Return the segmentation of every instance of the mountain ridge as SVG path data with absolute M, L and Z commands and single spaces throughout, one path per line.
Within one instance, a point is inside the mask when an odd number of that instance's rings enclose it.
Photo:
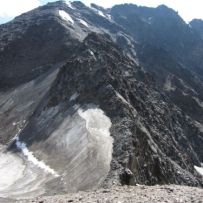
M 36 172 L 36 176 L 26 191 L 21 191 L 11 184 L 11 192 L 0 188 L 0 197 L 25 198 L 36 194 L 40 187 L 42 194 L 47 194 L 73 192 L 100 187 L 109 187 L 113 185 L 160 184 L 176 184 L 203 187 L 202 176 L 195 170 L 194 166 L 201 168 L 203 157 L 202 145 L 203 141 L 203 80 L 201 58 L 203 54 L 202 47 L 203 42 L 197 31 L 185 23 L 176 12 L 164 6 L 154 8 L 138 7 L 131 4 L 119 5 L 109 9 L 104 9 L 95 5 L 91 8 L 78 1 L 68 4 L 61 2 L 50 3 L 18 17 L 8 24 L 0 25 L 0 69 L 2 73 L 0 77 L 0 130 L 1 144 L 9 154 L 15 157 L 22 157 L 23 162 L 27 164 L 26 173 Z M 40 163 L 40 160 L 60 175 L 56 178 L 29 162 L 16 145 L 16 139 L 20 142 L 26 144 L 26 148 Z M 26 177 L 22 176 L 17 180 L 20 188 L 26 183 Z M 44 177 L 41 181 L 40 176 Z

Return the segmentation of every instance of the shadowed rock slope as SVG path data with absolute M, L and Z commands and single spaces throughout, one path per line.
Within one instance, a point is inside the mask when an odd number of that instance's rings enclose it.
M 181 38 L 184 32 L 191 41 L 192 49 L 196 50 L 200 43 L 193 44 L 193 38 L 202 43 L 201 39 L 196 31 L 192 30 L 175 12 L 164 6 L 154 9 L 129 5 L 116 6 L 111 9 L 104 9 L 95 5 L 90 8 L 79 2 L 68 4 L 61 2 L 55 2 L 31 11 L 0 27 L 1 64 L 2 74 L 0 98 L 0 119 L 1 157 L 0 161 L 9 172 L 10 165 L 6 165 L 5 157 L 18 160 L 15 165 L 18 175 L 10 174 L 10 181 L 5 189 L 0 183 L 0 198 L 28 198 L 36 195 L 72 192 L 106 186 L 125 184 L 129 185 L 142 184 L 152 185 L 157 184 L 175 184 L 195 186 L 203 186 L 202 177 L 195 169 L 194 165 L 200 168 L 203 161 L 203 98 L 202 67 L 192 68 L 191 63 L 187 58 L 188 50 L 182 47 L 182 42 L 186 48 L 191 45 L 188 41 Z M 174 37 L 164 35 L 170 25 L 182 26 Z M 170 20 L 161 32 L 160 15 L 164 22 Z M 146 21 L 145 17 L 154 19 L 155 25 Z M 26 174 L 35 174 L 29 183 Z M 157 33 L 164 36 L 159 41 Z M 199 48 L 198 57 L 203 54 Z M 12 57 L 12 53 L 16 53 L 16 57 Z M 13 32 L 8 32 L 14 27 Z M 192 60 L 197 60 L 191 55 Z M 179 50 L 176 55 L 175 49 Z
M 55 169 L 60 171 L 62 167 L 66 162 L 56 154 L 52 143 L 52 139 L 64 139 L 62 133 L 68 133 L 70 129 L 60 132 L 52 138 L 54 131 L 60 127 L 65 118 L 71 115 L 73 120 L 78 109 L 101 108 L 110 119 L 112 123 L 111 130 L 111 135 L 114 139 L 113 159 L 111 163 L 111 169 L 105 183 L 109 185 L 114 183 L 133 184 L 139 183 L 146 184 L 169 183 L 186 184 L 197 186 L 202 183 L 200 178 L 194 169 L 194 164 L 198 165 L 202 157 L 199 156 L 202 143 L 201 134 L 189 118 L 185 116 L 179 108 L 170 102 L 167 96 L 159 93 L 153 84 L 153 80 L 138 66 L 121 52 L 111 40 L 101 35 L 94 34 L 90 34 L 78 48 L 67 64 L 62 67 L 57 77 L 50 90 L 30 119 L 27 125 L 20 135 L 20 140 L 28 144 L 29 148 Z M 71 188 L 76 184 L 82 184 L 76 181 L 71 184 Z M 77 150 L 76 154 L 80 152 L 80 147 L 78 146 Z M 71 100 L 72 96 L 77 94 L 77 97 Z

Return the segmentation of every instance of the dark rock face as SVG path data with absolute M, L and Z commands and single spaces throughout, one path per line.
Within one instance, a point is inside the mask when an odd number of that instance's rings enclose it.
M 165 6 L 161 6 L 154 8 L 138 7 L 134 5 L 127 5 L 120 5 L 116 6 L 111 9 L 111 14 L 116 22 L 122 25 L 130 34 L 137 41 L 141 43 L 147 44 L 160 49 L 160 48 L 169 53 L 173 58 L 177 60 L 191 70 L 198 72 L 202 78 L 202 75 L 202 40 L 197 32 L 185 23 L 177 13 L 171 9 Z
M 22 15 L 18 17 L 14 20 L 6 24 L 1 25 L 0 29 L 1 31 L 0 37 L 1 41 L 0 48 L 0 58 L 1 64 L 0 69 L 1 73 L 0 80 L 0 88 L 2 89 L 13 87 L 29 81 L 46 72 L 54 65 L 67 59 L 71 53 L 70 46 L 72 49 L 77 42 L 71 34 L 65 27 L 59 16 L 56 15 L 59 9 L 64 9 L 64 4 L 56 3 L 55 6 L 49 4 L 45 6 Z
M 203 41 L 194 29 L 189 27 L 174 11 L 164 6 L 155 9 L 135 6 L 135 5 L 120 5 L 107 10 L 93 4 L 94 9 L 87 7 L 80 2 L 73 2 L 71 7 L 62 2 L 56 2 L 37 9 L 17 18 L 13 21 L 1 27 L 1 38 L 2 56 L 0 69 L 3 71 L 1 83 L 2 92 L 0 96 L 1 114 L 1 129 L 5 128 L 8 123 L 18 122 L 16 127 L 8 127 L 8 130 L 1 130 L 2 144 L 6 145 L 19 126 L 22 130 L 18 138 L 27 145 L 38 159 L 43 161 L 52 168 L 59 172 L 63 179 L 47 183 L 47 192 L 78 190 L 92 188 L 99 185 L 126 184 L 181 184 L 195 186 L 203 186 L 202 177 L 194 170 L 194 165 L 200 166 L 203 161 L 203 90 L 201 58 L 203 54 L 201 45 Z M 79 178 L 75 174 L 68 176 L 67 165 L 74 162 L 72 158 L 67 163 L 66 145 L 63 137 L 76 127 L 84 133 L 84 123 L 79 118 L 78 113 L 80 109 L 88 110 L 100 108 L 112 122 L 110 132 L 114 140 L 112 159 L 108 175 L 99 184 L 89 181 L 90 177 L 97 181 L 100 171 L 97 175 L 94 169 L 86 167 L 86 170 L 92 170 L 85 180 L 83 172 Z M 40 81 L 44 83 L 45 90 L 42 94 L 37 85 L 32 98 L 23 99 L 20 95 L 26 95 L 30 87 L 26 83 L 32 80 L 36 85 Z M 19 109 L 19 99 L 13 101 L 14 105 L 5 99 L 5 95 L 12 100 L 14 93 L 10 90 L 11 86 L 16 92 L 16 96 L 30 105 L 20 111 L 22 116 L 12 109 Z M 59 9 L 65 11 L 73 18 L 74 23 L 62 20 L 58 14 Z M 21 33 L 21 27 L 17 22 L 26 23 L 31 21 L 25 32 Z M 16 152 L 15 141 L 9 145 L 9 150 Z M 78 149 L 78 154 L 71 154 L 76 160 L 84 148 Z M 17 33 L 20 29 L 18 34 L 8 34 L 13 25 Z M 73 180 L 71 187 L 65 184 L 65 180 Z M 46 80 L 40 75 L 53 74 Z M 74 164 L 71 169 L 75 167 L 79 169 L 81 165 Z M 79 141 L 77 146 L 82 146 L 83 140 Z M 12 53 L 16 54 L 11 63 Z M 5 39 L 10 39 L 9 43 L 4 43 Z M 62 149 L 57 148 L 61 143 Z M 28 90 L 24 91 L 24 84 Z M 92 156 L 96 156 L 97 152 L 94 152 Z M 76 122 L 71 124 L 70 119 Z M 14 69 L 12 64 L 17 64 Z M 24 120 L 27 125 L 22 125 Z M 30 101 L 36 104 L 31 105 Z M 32 49 L 28 48 L 33 45 Z
M 191 21 L 190 24 L 194 30 L 196 30 L 200 35 L 203 40 L 203 21 L 200 19 L 195 19 Z

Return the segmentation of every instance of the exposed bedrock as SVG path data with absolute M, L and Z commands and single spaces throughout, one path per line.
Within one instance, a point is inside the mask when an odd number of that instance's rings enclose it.
M 174 184 L 196 186 L 203 186 L 203 180 L 201 175 L 203 158 L 203 90 L 201 61 L 203 57 L 199 46 L 203 43 L 198 37 L 195 44 L 189 48 L 197 34 L 193 33 L 192 28 L 182 21 L 176 13 L 164 6 L 151 9 L 128 5 L 115 6 L 111 9 L 104 9 L 94 5 L 92 9 L 77 1 L 70 4 L 60 1 L 36 9 L 20 16 L 10 23 L 0 26 L 0 68 L 2 72 L 0 84 L 0 142 L 1 146 L 0 159 L 0 174 L 3 178 L 0 184 L 0 198 L 27 198 L 44 194 L 50 195 L 92 189 L 101 186 L 146 184 L 146 185 L 167 184 Z M 178 30 L 169 32 L 173 23 Z M 184 33 L 188 33 L 186 39 L 181 40 Z M 192 68 L 193 61 L 196 67 Z M 188 57 L 193 52 L 192 56 Z

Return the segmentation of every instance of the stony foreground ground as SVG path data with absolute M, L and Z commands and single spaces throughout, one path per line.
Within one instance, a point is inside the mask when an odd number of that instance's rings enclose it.
M 26 200 L 16 201 L 19 203 L 67 203 L 72 202 L 79 203 L 77 202 L 86 203 L 147 203 L 155 203 L 159 202 L 164 203 L 186 203 L 184 202 L 193 203 L 203 203 L 203 189 L 183 186 L 168 185 L 166 186 L 144 186 L 116 187 L 109 189 L 101 189 L 94 191 L 85 192 L 81 192 L 70 194 L 57 196 L 41 197 L 36 198 L 31 200 Z

